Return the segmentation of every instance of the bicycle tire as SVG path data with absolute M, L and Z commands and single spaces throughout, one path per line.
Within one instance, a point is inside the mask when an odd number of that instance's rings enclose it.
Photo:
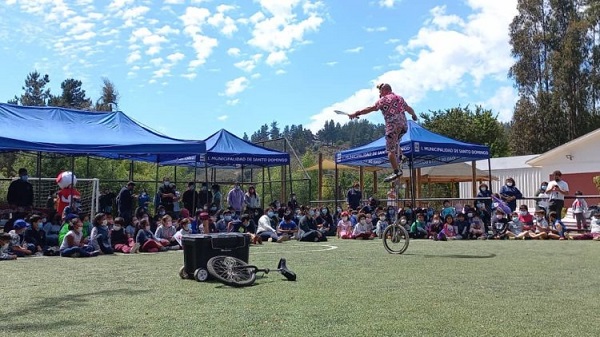
M 213 277 L 222 283 L 227 285 L 237 287 L 250 286 L 256 281 L 256 267 L 250 266 L 245 262 L 237 258 L 229 256 L 215 256 L 207 261 L 207 268 L 211 276 Z
M 408 232 L 403 226 L 396 224 L 392 224 L 386 228 L 383 234 L 383 241 L 384 247 L 388 253 L 393 254 L 400 254 L 404 253 L 407 249 L 410 241 Z

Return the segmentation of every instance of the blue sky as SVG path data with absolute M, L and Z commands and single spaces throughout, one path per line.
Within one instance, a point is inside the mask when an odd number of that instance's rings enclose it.
M 508 41 L 508 25 L 517 12 L 515 0 L 365 0 L 239 0 L 235 1 L 191 0 L 0 0 L 0 62 L 4 76 L 0 84 L 0 100 L 5 101 L 22 92 L 23 81 L 28 73 L 35 70 L 50 76 L 52 93 L 59 94 L 61 82 L 68 77 L 82 80 L 87 93 L 94 100 L 99 97 L 103 76 L 113 81 L 120 93 L 119 109 L 152 129 L 176 138 L 202 139 L 224 127 L 238 136 L 256 131 L 262 124 L 278 121 L 279 125 L 302 124 L 316 132 L 329 118 L 345 123 L 348 118 L 333 114 L 334 109 L 352 112 L 374 103 L 377 97 L 376 83 L 387 82 L 419 112 L 478 104 L 493 110 L 503 122 L 510 120 L 517 95 L 507 73 L 513 62 Z M 383 122 L 381 114 L 373 113 L 366 118 L 374 122 Z

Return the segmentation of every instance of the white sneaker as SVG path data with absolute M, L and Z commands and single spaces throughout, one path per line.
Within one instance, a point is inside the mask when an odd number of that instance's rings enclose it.
M 384 179 L 384 182 L 390 182 L 394 180 L 395 180 L 403 175 L 403 174 L 402 170 L 399 170 L 398 173 L 394 173 Z

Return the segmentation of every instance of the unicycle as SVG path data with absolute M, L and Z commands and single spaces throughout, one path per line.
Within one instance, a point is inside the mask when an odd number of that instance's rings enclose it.
M 407 230 L 400 224 L 394 223 L 386 228 L 383 233 L 383 241 L 384 247 L 388 253 L 393 254 L 401 254 L 405 252 L 408 247 L 409 243 L 409 234 Z
M 207 265 L 208 271 L 213 278 L 228 286 L 239 287 L 250 286 L 256 281 L 256 273 L 260 272 L 267 274 L 272 271 L 280 272 L 288 281 L 296 281 L 296 274 L 287 268 L 286 261 L 284 258 L 280 259 L 277 269 L 272 270 L 268 268 L 261 269 L 253 265 L 249 265 L 245 262 L 237 258 L 229 256 L 217 256 L 208 260 Z

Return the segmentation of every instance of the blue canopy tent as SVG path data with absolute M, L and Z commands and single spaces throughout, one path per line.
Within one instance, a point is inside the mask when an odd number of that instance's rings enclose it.
M 222 129 L 205 139 L 207 149 L 206 154 L 200 155 L 197 161 L 193 156 L 188 156 L 172 160 L 161 161 L 160 165 L 170 165 L 194 167 L 194 176 L 196 181 L 197 168 L 204 168 L 205 172 L 205 181 L 208 181 L 208 168 L 241 169 L 242 173 L 242 184 L 243 182 L 243 170 L 246 168 L 266 168 L 274 166 L 290 165 L 290 155 L 285 152 L 280 152 L 253 144 L 238 137 L 224 129 Z M 262 201 L 264 204 L 264 197 Z
M 466 143 L 449 138 L 430 131 L 413 121 L 408 121 L 408 132 L 400 139 L 400 146 L 404 155 L 409 159 L 403 164 L 403 168 L 407 168 L 412 172 L 412 169 L 470 161 L 490 159 L 490 152 L 488 146 Z M 336 153 L 335 162 L 343 165 L 391 168 L 385 146 L 385 136 L 365 145 Z M 411 173 L 411 181 L 412 195 L 414 200 L 414 177 Z M 337 169 L 336 171 L 336 187 L 337 185 Z M 491 168 L 489 174 L 491 181 Z
M 174 159 L 182 156 L 203 154 L 206 149 L 205 143 L 200 141 L 183 140 L 167 137 L 139 124 L 122 112 L 94 112 L 52 107 L 38 107 L 22 106 L 0 103 L 0 151 L 33 151 L 59 153 L 70 155 L 87 155 L 118 159 L 133 159 L 151 162 Z

